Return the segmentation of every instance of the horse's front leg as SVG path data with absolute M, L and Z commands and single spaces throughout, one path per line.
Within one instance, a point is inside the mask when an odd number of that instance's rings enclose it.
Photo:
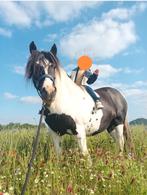
M 88 163 L 91 167 L 92 163 L 91 158 L 89 152 L 88 153 L 87 142 L 85 128 L 79 125 L 77 125 L 77 129 L 76 129 L 78 133 L 77 136 L 78 143 L 80 148 L 83 155 L 84 156 L 87 158 L 88 162 Z
M 56 154 L 57 154 L 57 158 L 60 159 L 62 153 L 61 142 L 61 136 L 60 136 L 52 130 L 50 129 L 49 128 L 49 132 L 52 138 L 55 148 Z

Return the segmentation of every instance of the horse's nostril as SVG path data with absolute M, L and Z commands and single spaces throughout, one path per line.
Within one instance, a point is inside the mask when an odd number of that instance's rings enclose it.
M 45 91 L 45 87 L 44 88 L 43 86 L 42 91 Z
M 42 96 L 45 97 L 47 96 L 47 92 L 44 86 L 41 91 Z

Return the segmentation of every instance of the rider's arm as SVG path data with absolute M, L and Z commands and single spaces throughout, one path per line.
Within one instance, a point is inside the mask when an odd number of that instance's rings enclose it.
M 87 84 L 92 84 L 97 80 L 99 71 L 97 69 L 92 75 L 92 72 L 87 81 Z

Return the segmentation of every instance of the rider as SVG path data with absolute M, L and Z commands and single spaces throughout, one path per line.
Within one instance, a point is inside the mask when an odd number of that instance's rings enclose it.
M 88 84 L 93 84 L 97 79 L 99 74 L 99 70 L 97 69 L 92 73 L 90 69 L 88 70 L 82 70 L 78 67 L 74 69 L 73 69 L 70 77 L 77 85 L 81 85 L 85 86 L 86 89 L 89 94 L 90 94 L 94 101 L 96 105 L 96 108 L 99 109 L 103 108 L 103 106 L 100 100 L 100 96 L 97 94 L 96 96 L 96 94 L 92 88 L 87 85 Z

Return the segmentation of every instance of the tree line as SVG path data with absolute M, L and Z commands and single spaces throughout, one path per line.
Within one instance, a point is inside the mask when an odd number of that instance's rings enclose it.
M 23 129 L 27 129 L 28 130 L 33 128 L 37 128 L 37 125 L 30 124 L 26 123 L 23 124 L 19 123 L 15 123 L 11 122 L 5 125 L 0 124 L 0 131 L 3 130 L 12 130 L 21 129 L 19 130 Z M 41 126 L 43 128 L 45 128 L 45 124 L 43 122 Z

